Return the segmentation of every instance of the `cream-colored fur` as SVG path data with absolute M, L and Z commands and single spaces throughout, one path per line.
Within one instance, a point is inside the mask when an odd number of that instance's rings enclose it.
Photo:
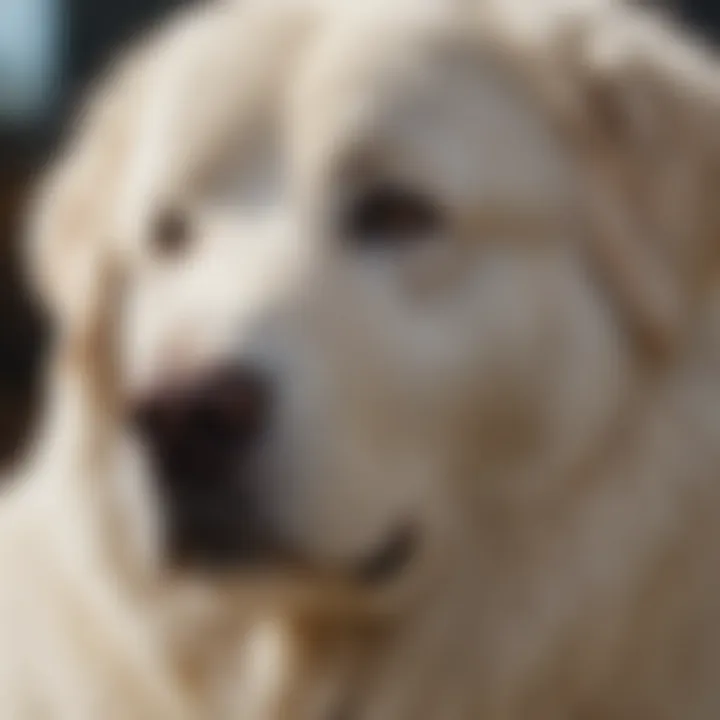
M 720 394 L 715 197 L 720 86 L 715 59 L 658 18 L 609 0 L 362 4 L 282 0 L 274 3 L 223 3 L 181 18 L 135 52 L 106 86 L 40 194 L 31 246 L 37 284 L 57 315 L 59 331 L 50 366 L 50 408 L 24 482 L 17 480 L 1 511 L 0 715 L 4 718 L 283 718 L 321 720 L 346 712 L 355 720 L 626 718 L 710 720 L 720 714 L 720 585 L 716 571 L 720 506 Z M 278 378 L 278 409 L 263 477 L 267 515 L 300 560 L 302 578 L 279 566 L 262 579 L 240 572 L 229 579 L 169 573 L 160 540 L 164 519 L 142 445 L 123 423 L 124 404 L 170 374 L 182 376 L 215 362 L 252 359 Z M 333 222 L 339 201 L 387 179 L 425 193 L 443 213 L 434 237 L 409 247 L 354 247 Z M 355 581 L 351 569 L 379 549 L 398 524 L 410 522 L 420 541 L 411 563 L 381 588 Z M 169 207 L 189 216 L 193 240 L 181 257 L 163 258 L 152 245 L 153 218 Z
M 118 362 L 123 355 L 117 338 L 132 243 L 114 246 L 117 237 L 128 238 L 122 206 L 139 196 L 167 152 L 180 155 L 175 146 L 161 147 L 154 141 L 165 136 L 164 106 L 173 114 L 178 84 L 190 82 L 184 65 L 200 57 L 241 66 L 234 43 L 268 25 L 261 42 L 274 35 L 293 36 L 294 23 L 240 17 L 235 7 L 220 5 L 206 10 L 190 10 L 145 39 L 110 71 L 79 116 L 76 129 L 39 184 L 29 212 L 28 254 L 31 280 L 56 321 L 47 369 L 46 411 L 32 439 L 29 457 L 7 479 L 0 509 L 0 637 L 0 716 L 9 720 L 61 719 L 75 720 L 263 717 L 276 700 L 268 696 L 282 666 L 276 657 L 284 641 L 273 623 L 260 623 L 245 631 L 253 613 L 234 600 L 223 602 L 201 582 L 174 580 L 158 562 L 159 529 L 151 486 L 143 485 L 137 455 L 124 449 L 119 421 L 126 398 L 118 393 Z M 227 58 L 208 53 L 208 42 L 219 41 Z M 246 640 L 254 665 L 246 670 L 243 649 Z

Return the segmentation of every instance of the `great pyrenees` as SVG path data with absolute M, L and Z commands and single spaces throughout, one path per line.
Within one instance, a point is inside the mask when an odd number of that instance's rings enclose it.
M 2 501 L 0 528 L 0 716 L 4 719 L 272 718 L 292 720 L 715 720 L 720 714 L 720 320 L 717 288 L 720 73 L 715 58 L 658 15 L 613 1 L 509 0 L 373 3 L 250 0 L 212 3 L 183 14 L 137 45 L 101 86 L 36 196 L 28 242 L 33 281 L 56 319 L 45 418 L 32 451 Z

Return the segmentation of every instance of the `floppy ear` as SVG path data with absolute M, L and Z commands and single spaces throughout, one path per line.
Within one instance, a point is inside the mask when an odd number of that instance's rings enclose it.
M 720 184 L 720 63 L 713 54 L 668 21 L 641 8 L 608 2 L 604 8 L 579 16 L 555 40 L 555 72 L 570 82 L 572 98 L 568 127 L 589 184 L 586 195 L 595 234 L 593 249 L 621 301 L 626 306 L 637 330 L 656 347 L 671 346 L 695 302 L 709 286 L 720 260 L 720 213 L 717 194 Z
M 116 153 L 121 151 L 117 139 L 109 137 L 103 118 L 88 116 L 64 154 L 57 159 L 41 180 L 30 203 L 28 218 L 27 258 L 31 285 L 50 314 L 54 334 L 52 351 L 48 368 L 51 376 L 50 393 L 62 393 L 64 401 L 52 403 L 46 422 L 53 429 L 58 422 L 62 427 L 61 437 L 77 443 L 83 438 L 82 447 L 95 449 L 104 444 L 108 434 L 105 430 L 114 405 L 115 317 L 119 301 L 120 267 L 109 239 L 110 202 L 119 172 Z M 100 435 L 104 437 L 102 444 L 95 441 Z M 89 450 L 81 454 L 84 461 Z M 73 474 L 81 476 L 79 467 Z
M 64 151 L 43 174 L 30 201 L 27 217 L 26 257 L 31 287 L 39 294 L 41 301 L 47 308 L 57 329 L 61 332 L 86 323 L 88 315 L 96 304 L 102 274 L 99 269 L 111 251 L 113 207 L 126 157 L 131 120 L 127 89 L 116 82 L 94 96 Z

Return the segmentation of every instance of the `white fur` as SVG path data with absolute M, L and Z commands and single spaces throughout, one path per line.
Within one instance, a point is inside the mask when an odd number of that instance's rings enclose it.
M 0 509 L 0 717 L 95 718 L 322 718 L 347 703 L 360 720 L 625 717 L 712 720 L 720 710 L 714 671 L 720 661 L 720 586 L 716 580 L 720 399 L 713 272 L 717 222 L 713 212 L 718 98 L 715 61 L 669 25 L 617 2 L 485 2 L 383 6 L 290 1 L 225 3 L 185 16 L 140 47 L 109 83 L 43 190 L 34 239 L 36 277 L 62 328 L 51 362 L 51 403 L 33 460 Z M 301 581 L 280 571 L 259 583 L 168 573 L 161 540 L 164 519 L 142 445 L 116 414 L 119 407 L 170 376 L 182 378 L 218 362 L 256 362 L 276 380 L 276 414 L 263 486 L 267 515 L 304 562 Z M 443 209 L 443 227 L 425 245 L 374 252 L 352 246 L 330 222 L 337 199 L 388 178 L 422 191 Z M 347 575 L 408 519 L 422 539 L 412 564 L 385 588 L 367 588 Z M 152 248 L 152 219 L 169 206 L 187 212 L 194 237 L 184 256 L 164 258 Z M 108 297 L 108 267 L 121 276 L 121 302 Z

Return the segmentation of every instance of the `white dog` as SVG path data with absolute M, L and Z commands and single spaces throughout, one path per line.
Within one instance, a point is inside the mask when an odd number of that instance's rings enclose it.
M 48 417 L 24 481 L 17 480 L 1 512 L 0 713 L 3 718 L 350 717 L 361 720 L 627 718 L 712 720 L 720 713 L 720 575 L 719 571 L 720 367 L 715 262 L 720 81 L 715 60 L 659 18 L 614 2 L 399 2 L 388 7 L 285 0 L 277 3 L 219 3 L 182 17 L 133 53 L 100 93 L 40 194 L 31 246 L 36 283 L 58 318 Z

